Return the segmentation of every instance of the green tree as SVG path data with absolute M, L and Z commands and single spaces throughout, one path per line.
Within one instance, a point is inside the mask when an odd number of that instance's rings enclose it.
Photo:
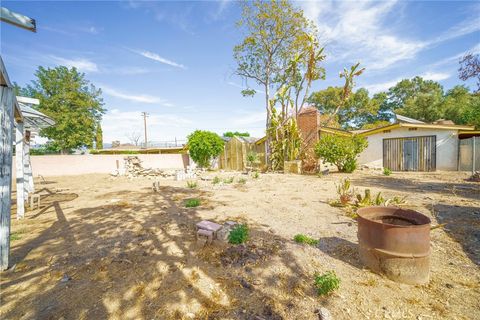
M 442 102 L 444 113 L 443 118 L 450 120 L 457 124 L 473 125 L 480 129 L 480 95 L 470 93 L 468 88 L 464 86 L 455 86 L 447 92 Z
M 333 116 L 335 121 L 341 124 L 344 129 L 359 128 L 368 123 L 374 122 L 377 118 L 380 105 L 378 100 L 369 98 L 368 90 L 362 88 L 352 93 L 342 108 L 339 108 L 338 112 Z M 309 103 L 317 108 L 322 115 L 330 115 L 334 113 L 338 106 L 342 104 L 342 93 L 344 89 L 341 87 L 328 87 L 327 89 L 321 90 L 313 93 L 308 100 Z
M 320 137 L 320 138 L 315 147 L 315 152 L 317 157 L 328 163 L 335 165 L 340 172 L 352 172 L 356 169 L 357 165 L 356 161 L 359 154 L 368 146 L 368 142 L 364 137 L 358 136 L 343 136 L 327 134 Z
M 264 90 L 267 119 L 266 127 L 269 128 L 270 115 L 272 106 L 271 101 L 278 91 L 288 83 L 291 100 L 295 105 L 295 110 L 298 112 L 303 104 L 311 82 L 322 77 L 325 73 L 319 64 L 324 57 L 319 47 L 314 24 L 304 17 L 302 10 L 294 7 L 287 0 L 272 0 L 270 1 L 261 1 L 245 2 L 241 19 L 238 23 L 239 27 L 244 29 L 246 35 L 242 42 L 234 48 L 234 57 L 237 62 L 236 74 L 243 77 L 248 85 L 248 80 L 255 81 Z M 244 95 L 256 94 L 255 90 L 249 89 L 242 91 Z
M 47 137 L 65 154 L 72 149 L 84 146 L 90 147 L 95 138 L 97 125 L 100 121 L 104 112 L 101 91 L 88 81 L 83 73 L 79 73 L 76 68 L 68 68 L 64 66 L 59 66 L 54 68 L 49 68 L 39 67 L 35 74 L 36 78 L 27 89 L 31 97 L 39 98 L 40 102 L 38 109 L 55 120 L 56 125 L 48 128 L 42 129 L 40 135 Z
M 220 155 L 223 150 L 224 142 L 218 134 L 208 131 L 196 130 L 186 138 L 188 139 L 187 144 L 191 158 L 202 168 L 209 167 L 212 159 Z
M 393 115 L 395 113 L 426 122 L 431 122 L 443 117 L 444 111 L 442 104 L 443 96 L 443 87 L 437 82 L 430 80 L 425 80 L 418 76 L 411 79 L 406 79 L 399 82 L 393 87 L 388 90 L 380 108 L 380 113 Z
M 95 141 L 96 149 L 98 150 L 103 149 L 103 131 L 100 123 L 98 123 L 96 129 Z
M 235 136 L 242 137 L 250 137 L 250 133 L 246 132 L 240 132 L 236 131 L 234 132 L 228 131 L 223 134 L 223 137 L 229 137 L 231 138 Z

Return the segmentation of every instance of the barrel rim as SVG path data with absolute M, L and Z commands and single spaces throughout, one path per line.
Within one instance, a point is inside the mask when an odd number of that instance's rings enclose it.
M 431 219 L 427 216 L 415 210 L 410 209 L 406 209 L 394 206 L 370 206 L 368 207 L 360 208 L 357 212 L 358 218 L 379 225 L 392 227 L 406 229 L 419 229 L 428 227 L 429 229 L 431 223 Z M 402 225 L 387 223 L 372 219 L 372 216 L 375 216 L 378 211 L 376 210 L 381 210 L 392 211 L 392 214 L 399 211 L 402 212 L 407 212 L 414 215 L 420 219 L 418 220 L 423 220 L 421 224 Z

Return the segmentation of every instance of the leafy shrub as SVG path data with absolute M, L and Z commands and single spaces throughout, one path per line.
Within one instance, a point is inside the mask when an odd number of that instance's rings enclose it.
M 192 199 L 188 199 L 185 201 L 185 205 L 187 208 L 196 207 L 200 205 L 201 203 L 199 199 L 193 198 Z
M 224 183 L 226 184 L 230 184 L 234 182 L 234 177 L 232 177 L 224 179 Z
M 389 170 L 391 169 L 385 167 L 383 171 L 383 174 L 386 176 L 390 176 L 392 174 L 392 170 Z
M 260 159 L 258 155 L 259 154 L 253 151 L 251 151 L 247 153 L 246 160 L 249 167 L 253 167 L 259 163 L 260 163 Z
M 187 187 L 191 189 L 196 189 L 198 187 L 198 183 L 195 181 L 187 181 Z
M 229 243 L 234 244 L 240 244 L 244 243 L 248 240 L 249 234 L 249 230 L 246 224 L 241 224 L 236 226 L 229 232 L 228 239 Z
M 301 243 L 311 245 L 313 246 L 318 244 L 319 242 L 319 240 L 315 239 L 312 238 L 303 234 L 298 234 L 294 236 L 294 241 L 298 243 Z
M 237 183 L 240 184 L 246 184 L 247 180 L 245 178 L 241 178 L 237 180 Z
M 217 176 L 216 175 L 212 181 L 212 185 L 213 184 L 215 185 L 220 183 L 221 181 L 220 177 Z
M 188 140 L 187 144 L 189 149 L 190 156 L 199 166 L 204 168 L 209 167 L 212 159 L 220 155 L 223 150 L 224 141 L 215 133 L 207 131 L 197 130 L 188 136 Z
M 317 157 L 328 163 L 330 163 L 336 166 L 340 172 L 352 172 L 355 170 L 357 165 L 356 160 L 359 154 L 369 145 L 365 138 L 358 136 L 347 136 L 331 135 L 325 135 L 320 138 L 315 147 L 315 152 Z
M 255 171 L 252 175 L 253 180 L 254 179 L 258 179 L 260 176 L 259 172 Z
M 317 290 L 318 295 L 327 295 L 338 289 L 340 284 L 340 280 L 337 276 L 334 271 L 329 271 L 321 275 L 317 273 L 316 275 L 315 273 L 315 280 L 314 284 Z

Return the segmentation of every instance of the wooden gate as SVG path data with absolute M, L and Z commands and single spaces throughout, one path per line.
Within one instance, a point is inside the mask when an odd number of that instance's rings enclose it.
M 383 140 L 383 166 L 394 171 L 436 171 L 436 136 L 422 136 L 420 137 L 392 138 Z

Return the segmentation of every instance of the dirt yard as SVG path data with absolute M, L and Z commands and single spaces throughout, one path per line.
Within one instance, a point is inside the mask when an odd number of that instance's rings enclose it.
M 427 285 L 413 286 L 395 283 L 362 267 L 357 254 L 357 224 L 343 209 L 330 206 L 328 201 L 336 198 L 335 184 L 346 175 L 332 174 L 325 177 L 265 174 L 256 179 L 248 177 L 246 184 L 213 185 L 210 181 L 199 181 L 199 189 L 186 189 L 186 183 L 160 179 L 160 193 L 151 191 L 151 180 L 116 178 L 105 175 L 93 175 L 52 177 L 42 184 L 37 180 L 37 188 L 42 194 L 42 208 L 27 213 L 23 221 L 12 220 L 12 263 L 15 267 L 1 274 L 0 319 L 319 319 L 315 309 L 326 307 L 335 319 L 480 319 L 480 183 L 465 182 L 466 173 L 397 174 L 387 177 L 378 172 L 358 172 L 350 176 L 353 184 L 359 191 L 369 188 L 374 192 L 381 191 L 385 197 L 407 196 L 405 207 L 417 210 L 431 217 L 433 224 L 447 224 L 431 231 L 431 280 Z M 221 223 L 231 220 L 247 223 L 252 233 L 246 249 L 219 243 L 202 248 L 195 240 L 193 225 L 204 218 Z M 329 297 L 318 297 L 313 286 L 314 274 L 334 270 L 341 279 L 340 289 Z M 300 232 L 320 240 L 318 246 L 308 246 L 295 243 L 291 238 Z M 184 200 L 193 197 L 201 198 L 202 204 L 195 208 L 185 208 Z M 224 178 L 235 174 L 218 173 Z

